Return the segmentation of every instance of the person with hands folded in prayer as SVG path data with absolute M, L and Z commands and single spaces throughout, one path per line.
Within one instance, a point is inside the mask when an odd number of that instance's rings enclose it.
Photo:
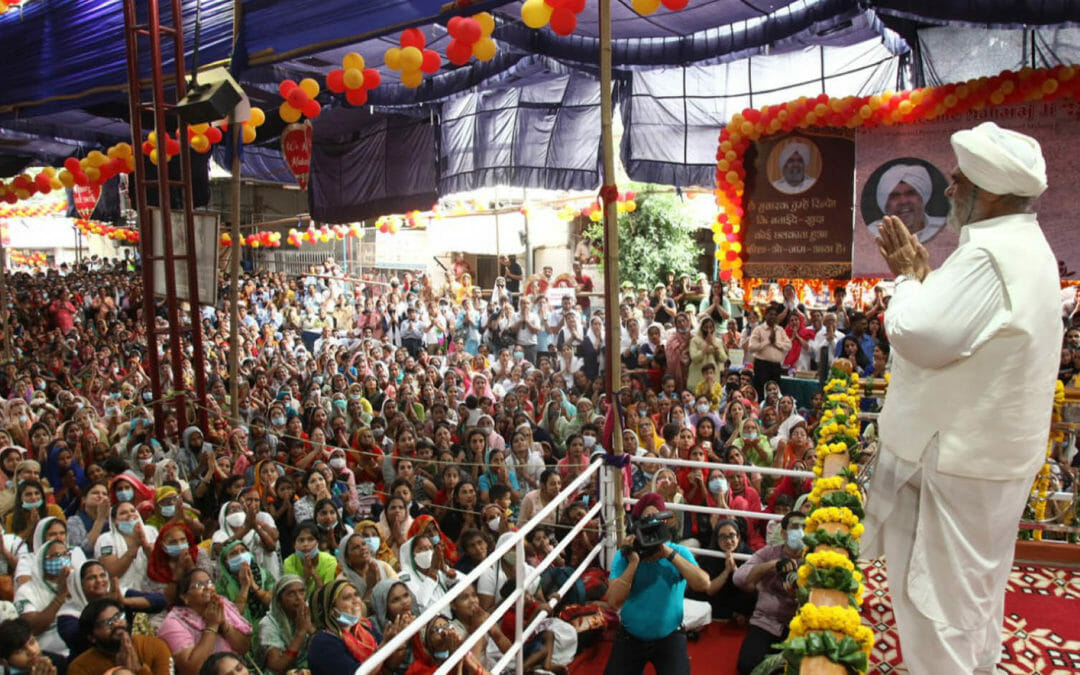
M 172 656 L 166 643 L 158 637 L 131 634 L 124 610 L 118 601 L 112 598 L 102 598 L 91 601 L 79 616 L 80 632 L 87 637 L 91 647 L 71 662 L 67 671 L 68 675 L 97 675 L 107 672 L 114 667 L 122 668 L 136 675 L 172 675 Z
M 215 652 L 231 651 L 246 655 L 251 645 L 252 626 L 243 617 L 232 602 L 218 595 L 210 575 L 197 567 L 185 572 L 176 583 L 176 603 L 166 617 L 157 635 L 166 642 L 174 657 L 177 675 L 195 675 L 209 656 Z
M 63 665 L 64 658 L 44 652 L 34 635 L 28 621 L 22 617 L 7 620 L 0 624 L 0 659 L 7 673 L 23 673 L 29 675 L 57 675 L 57 670 L 54 661 Z
M 709 585 L 709 577 L 697 564 L 690 550 L 675 543 L 661 544 L 638 553 L 634 548 L 634 534 L 624 540 L 622 549 L 616 553 L 612 563 L 607 602 L 620 613 L 621 626 L 605 669 L 605 675 L 637 675 L 643 672 L 646 663 L 652 663 L 659 675 L 690 675 L 686 636 L 681 629 L 683 621 L 683 599 L 687 584 L 696 592 L 706 591 Z M 654 517 L 666 508 L 663 498 L 655 493 L 646 493 L 633 507 L 631 515 L 636 522 Z

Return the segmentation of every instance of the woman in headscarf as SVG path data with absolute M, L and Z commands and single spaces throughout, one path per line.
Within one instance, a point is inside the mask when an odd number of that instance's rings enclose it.
M 277 463 L 268 459 L 257 462 L 254 467 L 254 486 L 264 503 L 274 496 L 273 486 L 276 481 L 283 473 Z
M 489 501 L 489 493 L 492 487 L 498 484 L 503 484 L 510 488 L 512 503 L 518 503 L 521 497 L 520 488 L 516 473 L 508 467 L 505 461 L 505 454 L 503 450 L 492 447 L 486 451 L 484 458 L 484 472 L 479 476 L 478 485 L 480 493 L 480 501 L 485 503 Z
M 674 376 L 676 381 L 676 391 L 681 392 L 687 388 L 687 376 L 691 358 L 690 348 L 691 330 L 692 326 L 689 315 L 685 312 L 679 312 L 675 317 L 675 330 L 668 335 L 665 347 L 665 353 L 667 368 L 667 374 Z
M 58 612 L 57 625 L 59 634 L 69 648 L 69 660 L 73 660 L 90 646 L 86 636 L 81 633 L 79 627 L 79 615 L 91 601 L 109 597 L 122 604 L 129 625 L 133 624 L 136 612 L 157 613 L 164 611 L 168 605 L 163 595 L 152 593 L 146 593 L 122 587 L 115 582 L 100 561 L 90 559 L 78 565 L 73 562 L 73 568 L 67 579 L 68 597 Z
M 453 583 L 457 575 L 456 571 L 446 566 L 432 541 L 426 535 L 418 535 L 408 540 L 402 547 L 399 554 L 402 576 L 417 602 L 417 611 L 422 612 L 442 598 Z M 443 609 L 443 613 L 449 617 L 450 611 L 448 606 Z
M 18 486 L 15 493 L 17 508 L 6 517 L 4 524 L 5 531 L 15 534 L 24 540 L 28 540 L 39 521 L 44 518 L 51 517 L 65 520 L 64 512 L 56 504 L 45 504 L 45 490 L 42 484 L 35 480 L 24 480 Z
M 72 559 L 65 541 L 49 541 L 34 551 L 30 580 L 20 585 L 14 596 L 14 604 L 23 619 L 28 622 L 42 650 L 66 657 L 69 650 L 57 631 L 57 616 L 60 608 L 67 599 L 69 591 L 64 581 L 64 573 L 71 573 Z
M 436 616 L 420 631 L 415 634 L 411 640 L 413 660 L 405 675 L 431 675 L 438 670 L 461 644 L 463 640 L 444 616 Z M 486 675 L 490 672 L 482 665 L 471 650 L 458 665 L 458 672 L 464 675 Z
M 573 416 L 563 417 L 556 422 L 556 435 L 561 444 L 564 446 L 569 443 L 569 438 L 574 435 L 579 433 L 583 425 L 591 423 L 592 419 L 593 405 L 592 401 L 586 397 L 582 397 L 577 400 L 576 412 Z
M 16 492 L 20 483 L 29 480 L 40 482 L 45 495 L 44 499 L 46 503 L 53 501 L 51 487 L 45 482 L 41 475 L 41 466 L 36 460 L 24 459 L 17 464 L 14 473 L 14 478 L 9 489 L 0 493 L 0 515 L 6 519 L 15 509 L 17 504 L 16 497 Z
M 308 666 L 312 675 L 338 675 L 355 672 L 358 667 L 374 654 L 379 647 L 395 636 L 405 624 L 403 620 L 391 624 L 381 636 L 368 621 L 362 618 L 363 600 L 359 591 L 350 582 L 339 579 L 315 591 L 310 600 L 313 623 L 316 630 L 309 647 Z M 382 664 L 383 672 L 393 672 L 407 659 L 408 651 L 407 646 L 389 655 Z
M 408 503 L 400 496 L 393 496 L 388 499 L 386 507 L 379 516 L 378 526 L 381 537 L 392 550 L 398 549 L 408 538 L 407 534 L 412 524 L 413 520 L 409 512 Z
M 369 545 L 377 544 L 373 550 L 375 558 L 386 564 L 396 572 L 401 569 L 395 552 L 381 535 L 380 531 L 375 521 L 369 520 L 364 520 L 354 524 L 354 534 L 365 538 L 369 543 Z
M 59 541 L 67 544 L 67 527 L 64 520 L 54 517 L 48 517 L 40 520 L 36 525 L 31 536 L 20 540 L 26 543 L 18 548 L 18 556 L 13 575 L 16 588 L 32 579 L 33 554 L 42 548 L 46 544 L 53 541 Z M 77 565 L 86 560 L 86 556 L 81 549 L 75 548 L 72 552 L 73 562 Z
M 163 486 L 156 489 L 153 501 L 154 505 L 153 513 L 146 519 L 145 523 L 160 530 L 167 522 L 184 522 L 198 539 L 203 533 L 206 527 L 197 518 L 195 513 L 182 502 L 178 490 L 172 486 Z
M 274 674 L 283 675 L 288 671 L 306 669 L 310 642 L 315 631 L 303 581 L 299 576 L 286 574 L 275 584 L 268 613 L 258 622 L 257 633 L 258 659 Z
M 270 605 L 275 579 L 255 562 L 253 555 L 241 541 L 233 541 L 223 547 L 218 557 L 218 571 L 216 586 L 218 593 L 235 604 L 239 612 L 251 623 L 257 623 L 267 612 Z
M 73 513 L 77 506 L 80 494 L 87 487 L 87 480 L 82 467 L 73 457 L 72 453 L 65 442 L 61 440 L 55 440 L 50 445 L 47 451 L 45 474 L 50 485 L 54 486 L 55 491 L 54 496 L 58 504 L 65 514 Z
M 218 529 L 214 533 L 212 539 L 214 544 L 223 544 L 235 541 L 242 541 L 247 549 L 252 553 L 256 564 L 276 579 L 282 574 L 282 560 L 280 550 L 280 534 L 273 519 L 269 514 L 259 510 L 259 503 L 254 488 L 248 488 L 241 496 L 242 501 L 229 501 L 222 505 L 218 515 Z
M 217 594 L 211 576 L 201 569 L 189 569 L 176 580 L 175 601 L 156 635 L 166 642 L 172 654 L 178 675 L 195 675 L 212 654 L 220 652 L 234 652 L 242 655 L 250 651 L 252 626 L 230 601 Z
M 338 575 L 337 559 L 331 554 L 319 550 L 318 541 L 318 529 L 312 520 L 298 524 L 294 541 L 294 553 L 285 560 L 283 567 L 285 573 L 300 576 L 304 579 L 309 593 L 327 584 Z
M 114 477 L 109 484 L 110 499 L 113 505 L 123 502 L 131 502 L 137 507 L 144 502 L 153 502 L 155 491 L 130 473 L 123 473 Z
M 397 579 L 397 573 L 390 565 L 378 559 L 373 552 L 379 550 L 382 543 L 378 536 L 366 537 L 355 531 L 343 537 L 337 551 L 338 570 L 361 592 L 366 604 L 370 602 L 372 591 L 379 582 L 386 579 Z
M 191 531 L 185 524 L 178 522 L 170 522 L 164 526 L 158 535 L 148 559 L 145 590 L 163 593 L 171 601 L 175 601 L 179 593 L 177 582 L 183 575 L 193 569 L 198 569 L 206 573 L 212 580 L 218 572 L 211 557 L 206 551 L 199 547 Z
M 380 632 L 384 632 L 397 621 L 407 619 L 417 614 L 416 601 L 405 582 L 398 579 L 388 579 L 380 582 L 374 587 L 371 597 L 371 610 L 370 619 L 375 629 Z
M 94 558 L 100 560 L 112 576 L 124 587 L 148 590 L 146 575 L 149 558 L 159 534 L 157 529 L 144 524 L 135 506 L 129 502 L 121 502 L 113 507 L 108 531 L 98 536 L 94 551 Z
M 460 557 L 456 546 L 452 539 L 444 535 L 436 519 L 432 516 L 424 514 L 417 517 L 412 523 L 407 532 L 406 538 L 410 539 L 420 534 L 425 534 L 439 550 L 444 561 L 449 565 L 454 565 Z

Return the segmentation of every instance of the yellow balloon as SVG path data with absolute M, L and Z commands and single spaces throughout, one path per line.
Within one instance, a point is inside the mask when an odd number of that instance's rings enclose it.
M 345 85 L 348 89 L 357 89 L 363 86 L 364 79 L 362 70 L 355 68 L 345 69 L 343 78 Z
M 494 40 L 489 37 L 484 37 L 473 44 L 473 56 L 482 62 L 487 62 L 494 58 L 497 48 Z
M 421 51 L 415 47 L 406 47 L 401 50 L 400 59 L 401 71 L 406 72 L 419 70 L 423 61 L 423 55 Z
M 54 190 L 58 190 L 64 187 L 63 183 L 59 179 L 54 177 L 50 179 L 50 187 Z
M 312 78 L 304 78 L 299 83 L 299 87 L 307 94 L 309 98 L 315 98 L 318 94 L 320 90 L 318 82 Z
M 156 139 L 156 132 L 154 131 L 150 131 L 148 135 L 147 140 L 151 143 L 156 145 L 157 140 Z
M 265 112 L 260 108 L 254 106 L 251 110 L 250 121 L 253 126 L 257 127 L 262 125 L 265 121 Z
M 401 48 L 393 47 L 387 50 L 384 55 L 384 61 L 386 66 L 392 70 L 402 70 L 401 61 Z
M 404 86 L 411 88 L 416 88 L 420 86 L 423 78 L 422 73 L 418 68 L 414 70 L 403 70 L 401 74 L 401 81 Z
M 471 17 L 474 19 L 480 24 L 482 37 L 487 37 L 491 35 L 495 27 L 495 23 L 492 15 L 487 12 L 482 12 Z
M 656 12 L 660 5 L 660 0 L 632 0 L 632 7 L 638 14 L 645 15 L 649 15 Z
M 356 69 L 362 71 L 366 67 L 364 59 L 361 55 L 355 52 L 349 52 L 344 57 L 342 61 L 343 70 Z
M 91 183 L 92 182 L 97 182 L 100 177 L 100 170 L 97 168 L 92 166 L 87 168 L 84 172 Z
M 210 145 L 208 138 L 204 135 L 196 135 L 191 138 L 190 144 L 193 150 L 200 153 L 204 153 L 209 149 Z
M 204 134 L 209 128 L 209 123 L 200 123 L 200 124 L 191 125 L 190 129 L 196 134 Z
M 528 27 L 536 29 L 543 27 L 549 22 L 553 9 L 542 0 L 526 0 L 521 9 L 521 15 L 524 22 Z M 660 0 L 656 0 L 658 6 Z
M 59 172 L 58 177 L 63 186 L 67 188 L 73 188 L 75 183 L 74 176 L 66 169 L 64 169 Z
M 242 139 L 245 144 L 251 143 L 256 140 L 256 129 L 249 125 L 244 125 L 242 128 Z
M 104 154 L 99 151 L 95 150 L 89 153 L 87 157 L 88 163 L 93 167 L 99 167 L 107 163 L 108 159 Z
M 279 108 L 279 114 L 284 122 L 291 123 L 298 121 L 301 115 L 301 111 L 294 108 L 284 101 Z

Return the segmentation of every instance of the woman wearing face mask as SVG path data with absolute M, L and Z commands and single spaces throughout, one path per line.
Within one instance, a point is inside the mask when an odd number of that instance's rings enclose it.
M 69 650 L 59 634 L 57 627 L 57 614 L 68 598 L 67 578 L 72 572 L 72 559 L 66 543 L 61 541 L 50 541 L 34 552 L 30 580 L 20 586 L 14 595 L 14 603 L 21 616 L 27 621 L 42 650 L 66 657 Z
M 162 486 L 155 491 L 154 501 L 154 512 L 146 519 L 145 523 L 160 530 L 167 522 L 184 522 L 198 538 L 205 528 L 184 505 L 181 501 L 177 489 L 172 486 Z
M 203 664 L 212 654 L 222 652 L 248 653 L 251 645 L 252 626 L 240 613 L 232 602 L 216 594 L 211 576 L 201 569 L 190 569 L 177 579 L 175 603 L 165 618 L 157 635 L 167 643 L 173 655 L 177 675 L 196 675 Z
M 408 671 L 408 675 L 430 675 L 436 672 L 458 648 L 463 641 L 463 637 L 454 629 L 445 617 L 437 616 L 420 631 L 413 636 L 410 643 L 414 660 Z M 473 652 L 469 651 L 462 660 L 457 663 L 456 672 L 465 675 L 488 675 L 488 671 L 477 658 Z
M 19 507 L 7 516 L 4 523 L 5 531 L 15 534 L 25 541 L 29 539 L 39 521 L 45 518 L 58 518 L 63 521 L 65 517 L 63 512 L 56 504 L 45 504 L 45 490 L 42 484 L 35 480 L 24 480 L 18 486 L 15 492 L 16 503 Z
M 17 588 L 31 580 L 33 573 L 32 567 L 34 560 L 34 554 L 47 544 L 54 541 L 58 541 L 67 544 L 67 529 L 66 524 L 63 520 L 53 517 L 47 517 L 38 522 L 34 529 L 31 538 L 24 540 L 12 536 L 15 544 L 12 549 L 18 553 L 18 557 L 13 567 L 14 586 Z M 80 565 L 87 559 L 81 548 L 70 549 L 74 565 Z
M 453 583 L 456 572 L 446 567 L 436 547 L 426 535 L 419 535 L 407 541 L 401 548 L 399 555 L 403 579 L 417 601 L 417 611 L 422 612 L 445 595 L 447 590 Z M 449 617 L 449 608 L 444 608 L 443 613 Z
M 158 529 L 144 525 L 134 505 L 129 502 L 122 502 L 113 507 L 109 530 L 99 536 L 95 546 L 94 557 L 100 560 L 113 578 L 117 579 L 123 587 L 146 590 L 146 574 L 149 558 L 158 535 Z
M 650 486 L 653 479 L 662 466 L 654 462 L 642 462 L 641 464 L 632 464 L 633 470 L 631 492 L 631 496 L 635 499 L 646 493 L 651 491 Z M 648 458 L 657 458 L 656 452 L 647 451 L 643 455 Z
M 147 563 L 147 579 L 143 590 L 163 593 L 171 602 L 177 597 L 178 591 L 177 580 L 193 569 L 202 570 L 212 579 L 217 571 L 214 562 L 209 554 L 198 546 L 193 534 L 183 523 L 171 522 L 162 528 L 155 542 Z
M 402 617 L 389 624 L 381 634 L 368 620 L 362 618 L 363 600 L 358 590 L 350 582 L 338 579 L 316 591 L 310 599 L 311 611 L 316 632 L 310 643 L 308 663 L 312 675 L 339 675 L 353 672 L 381 646 L 389 641 L 406 625 L 411 617 Z M 387 656 L 382 665 L 382 672 L 397 673 L 411 656 L 407 646 Z
M 322 499 L 317 502 L 315 509 L 315 521 L 319 531 L 319 546 L 320 550 L 336 555 L 341 540 L 348 534 L 352 533 L 353 529 L 344 523 L 338 510 L 333 501 L 329 499 Z
M 143 501 L 152 501 L 155 493 L 153 489 L 146 485 L 136 477 L 128 473 L 123 473 L 113 478 L 109 487 L 111 504 L 115 505 L 122 502 L 131 503 L 138 507 Z
M 334 555 L 319 550 L 318 542 L 319 532 L 314 520 L 300 523 L 297 527 L 294 543 L 294 553 L 285 560 L 283 567 L 285 573 L 297 575 L 304 579 L 309 593 L 318 588 L 322 587 L 332 581 L 337 574 L 337 561 Z
M 387 565 L 396 572 L 401 569 L 395 553 L 382 536 L 376 522 L 372 520 L 364 520 L 355 524 L 354 529 L 354 534 L 364 538 L 371 544 L 377 544 L 376 548 L 372 551 L 374 557 Z
M 459 552 L 453 540 L 445 536 L 435 518 L 424 513 L 413 520 L 406 533 L 406 538 L 410 539 L 421 534 L 427 536 L 438 549 L 438 554 L 447 565 L 454 565 L 459 559 Z
M 104 598 L 112 598 L 122 604 L 129 625 L 133 624 L 136 611 L 154 614 L 164 611 L 168 605 L 164 596 L 156 593 L 145 593 L 117 585 L 103 565 L 98 560 L 88 560 L 80 564 L 72 564 L 72 573 L 67 577 L 68 597 L 59 611 L 57 621 L 58 632 L 69 648 L 69 658 L 72 660 L 91 646 L 79 629 L 79 615 L 91 601 Z
M 360 592 L 366 604 L 370 603 L 373 590 L 380 581 L 397 579 L 397 574 L 390 565 L 376 558 L 375 552 L 379 551 L 382 544 L 381 539 L 377 536 L 372 537 L 364 536 L 356 531 L 345 536 L 338 547 L 337 558 L 339 570 Z
M 224 546 L 220 552 L 216 588 L 218 593 L 234 603 L 241 615 L 252 624 L 257 623 L 268 611 L 275 581 L 271 575 L 257 565 L 252 554 L 241 541 L 235 541 Z
M 275 584 L 268 613 L 259 621 L 257 630 L 259 654 L 269 670 L 277 675 L 283 675 L 289 671 L 306 669 L 309 645 L 315 630 L 302 579 L 294 575 L 285 575 Z

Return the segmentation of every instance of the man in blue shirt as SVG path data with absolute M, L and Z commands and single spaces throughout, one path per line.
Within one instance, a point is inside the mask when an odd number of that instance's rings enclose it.
M 868 327 L 868 320 L 864 314 L 857 312 L 851 315 L 851 329 L 850 336 L 855 339 L 869 362 L 873 364 L 874 354 L 875 340 L 866 332 Z M 837 344 L 836 353 L 837 358 L 842 357 L 843 342 L 842 340 Z
M 709 585 L 708 575 L 699 568 L 689 550 L 677 544 L 662 544 L 639 553 L 632 550 L 635 536 L 631 535 L 623 543 L 623 547 L 632 547 L 628 556 L 621 549 L 614 557 L 610 574 L 611 581 L 607 597 L 611 606 L 619 610 L 621 625 L 605 670 L 605 675 L 640 675 L 647 663 L 652 663 L 658 675 L 690 675 L 686 637 L 681 628 L 683 620 L 683 599 L 687 582 L 694 591 L 704 591 Z M 634 520 L 648 519 L 666 509 L 662 496 L 648 492 L 634 505 L 631 515 Z

